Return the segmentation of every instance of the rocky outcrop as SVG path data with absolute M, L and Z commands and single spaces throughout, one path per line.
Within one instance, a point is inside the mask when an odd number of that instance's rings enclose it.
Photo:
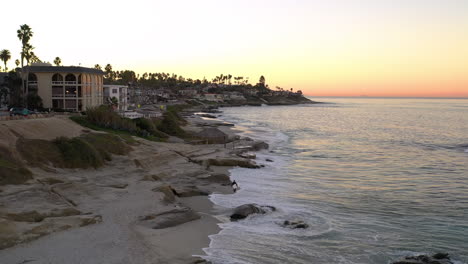
M 268 149 L 269 147 L 269 146 L 266 142 L 260 141 L 256 142 L 251 146 L 251 149 L 255 151 L 259 151 L 263 149 Z
M 426 255 L 412 256 L 406 257 L 402 260 L 395 262 L 391 263 L 394 264 L 453 264 L 453 263 L 450 259 L 449 254 L 445 253 L 438 253 L 431 256 Z
M 216 183 L 224 185 L 230 184 L 231 182 L 230 178 L 228 175 L 221 173 L 215 173 L 217 174 L 212 174 L 208 177 L 200 178 L 208 182 L 212 183 Z
M 196 220 L 202 217 L 189 208 L 185 207 L 181 207 L 183 208 L 178 208 L 165 212 L 157 214 L 153 214 L 141 217 L 140 216 L 140 221 L 142 225 L 149 227 L 153 229 L 162 229 L 171 227 L 183 224 L 192 221 Z
M 253 169 L 260 168 L 260 167 L 253 162 L 249 160 L 241 159 L 230 159 L 227 158 L 223 159 L 211 159 L 205 160 L 209 167 L 210 166 L 221 166 L 236 167 L 236 166 L 244 168 L 255 168 Z
M 276 209 L 275 207 L 269 206 L 260 206 L 256 204 L 245 204 L 235 208 L 229 218 L 233 221 L 243 219 L 252 214 L 264 214 L 270 211 L 275 211 Z
M 163 195 L 163 201 L 167 203 L 171 203 L 175 201 L 176 196 L 177 192 L 169 185 L 162 185 L 164 186 L 160 186 L 152 190 L 156 192 L 161 192 Z

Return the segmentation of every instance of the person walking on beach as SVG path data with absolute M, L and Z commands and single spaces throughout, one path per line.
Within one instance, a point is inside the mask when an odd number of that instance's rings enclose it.
M 231 185 L 233 189 L 234 194 L 239 188 L 240 190 L 240 188 L 235 180 L 234 180 Z

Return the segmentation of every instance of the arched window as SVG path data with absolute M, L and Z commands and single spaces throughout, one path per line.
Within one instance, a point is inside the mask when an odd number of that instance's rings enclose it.
M 29 73 L 28 78 L 29 82 L 37 82 L 37 76 L 33 73 Z
M 60 74 L 57 73 L 52 76 L 52 81 L 55 82 L 63 82 L 63 76 Z
M 83 81 L 82 81 L 84 77 L 83 75 L 82 77 L 81 73 L 78 77 L 78 84 L 82 84 Z
M 73 74 L 67 74 L 65 78 L 65 81 L 68 82 L 76 82 L 77 80 L 75 75 Z

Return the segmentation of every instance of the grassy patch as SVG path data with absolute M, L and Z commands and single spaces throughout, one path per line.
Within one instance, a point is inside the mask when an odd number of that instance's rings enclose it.
M 0 185 L 13 184 L 21 184 L 32 178 L 32 173 L 27 169 L 26 169 L 22 163 L 14 158 L 8 149 L 4 148 L 0 148 Z
M 93 124 L 87 120 L 85 116 L 71 116 L 70 119 L 75 122 L 84 127 L 86 127 L 97 131 L 101 131 L 116 135 L 126 142 L 125 143 L 132 145 L 135 145 L 139 143 L 134 139 L 133 138 L 131 133 L 126 131 L 118 130 L 113 130 L 115 129 L 101 127 L 97 125 Z
M 110 134 L 103 134 L 91 133 L 78 137 L 72 138 L 60 137 L 53 141 L 19 138 L 17 144 L 17 149 L 23 157 L 32 166 L 41 167 L 49 165 L 62 168 L 97 168 L 102 166 L 113 158 L 111 154 L 120 155 L 126 155 L 131 149 L 128 145 L 123 142 L 118 136 Z
M 130 138 L 132 136 L 136 136 L 154 141 L 164 141 L 168 136 L 157 129 L 153 120 L 141 118 L 134 120 L 122 117 L 108 107 L 104 106 L 97 107 L 88 109 L 85 116 L 76 116 L 70 117 L 70 119 L 83 126 L 96 130 L 103 131 L 121 136 L 129 143 L 132 144 L 132 140 L 136 143 L 136 141 Z

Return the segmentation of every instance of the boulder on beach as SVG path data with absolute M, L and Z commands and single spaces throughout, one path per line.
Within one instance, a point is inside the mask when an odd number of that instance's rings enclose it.
M 391 263 L 394 264 L 453 264 L 453 262 L 451 261 L 448 253 L 438 253 L 431 256 L 427 255 L 410 256 L 406 257 L 402 260 L 395 262 Z
M 172 210 L 164 212 L 157 214 L 152 214 L 140 217 L 140 223 L 144 226 L 149 227 L 153 229 L 162 229 L 172 227 L 196 220 L 202 217 L 191 209 L 186 207 L 179 207 Z
M 262 206 L 255 204 L 245 204 L 235 208 L 230 216 L 230 219 L 234 221 L 238 220 L 243 219 L 252 214 L 264 214 L 268 212 L 269 211 L 275 211 L 276 209 L 275 207 L 271 206 Z

